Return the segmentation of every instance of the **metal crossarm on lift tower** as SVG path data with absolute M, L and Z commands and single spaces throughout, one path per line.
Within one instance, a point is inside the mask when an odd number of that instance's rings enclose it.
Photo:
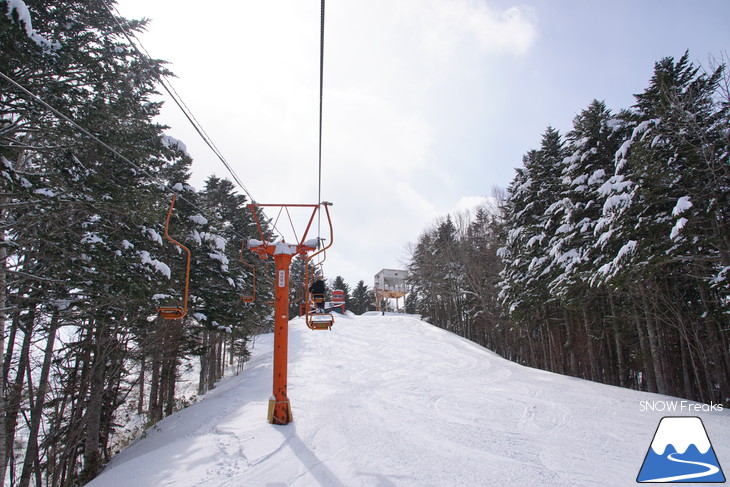
M 305 258 L 309 252 L 317 251 L 320 241 L 319 237 L 307 240 L 307 236 L 320 206 L 324 206 L 330 229 L 330 240 L 328 245 L 318 251 L 322 252 L 333 244 L 332 225 L 328 207 L 332 204 L 326 201 L 320 204 L 248 204 L 255 221 L 261 240 L 249 240 L 248 248 L 263 259 L 273 258 L 276 268 L 274 292 L 274 342 L 273 387 L 272 397 L 269 401 L 268 418 L 269 422 L 273 424 L 285 425 L 293 420 L 291 407 L 287 392 L 289 299 L 289 280 L 290 266 L 292 259 L 295 255 L 300 255 Z M 274 243 L 268 241 L 258 218 L 257 207 L 278 207 L 288 212 L 290 208 L 311 208 L 312 212 L 304 232 L 296 243 L 288 243 L 283 240 Z

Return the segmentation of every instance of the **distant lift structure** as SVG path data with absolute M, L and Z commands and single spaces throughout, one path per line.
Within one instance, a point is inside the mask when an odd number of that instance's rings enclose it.
M 404 297 L 409 291 L 407 282 L 408 274 L 407 270 L 387 269 L 383 269 L 374 276 L 374 289 L 376 310 L 381 312 L 381 304 L 383 300 L 387 298 L 391 299 L 395 299 L 396 311 L 399 312 L 398 300 Z
M 248 204 L 261 238 L 257 240 L 252 239 L 248 241 L 248 248 L 262 259 L 273 258 L 276 267 L 274 293 L 274 351 L 273 374 L 273 394 L 269 401 L 268 416 L 269 423 L 283 425 L 290 423 L 293 419 L 291 407 L 287 392 L 288 342 L 290 264 L 295 255 L 299 255 L 307 260 L 327 250 L 333 242 L 332 224 L 329 211 L 330 202 L 323 202 L 319 204 Z M 279 207 L 279 215 L 276 220 L 285 212 L 291 221 L 290 209 L 298 208 L 311 211 L 305 230 L 300 238 L 296 237 L 296 231 L 293 232 L 297 243 L 288 243 L 283 239 L 276 242 L 269 242 L 262 228 L 257 211 L 261 207 Z M 330 239 L 328 245 L 320 249 L 321 238 L 307 238 L 313 222 L 321 208 L 324 207 L 330 232 Z M 319 329 L 314 314 L 307 312 L 307 326 L 313 329 Z M 328 314 L 330 328 L 334 319 Z M 314 252 L 311 256 L 307 255 Z

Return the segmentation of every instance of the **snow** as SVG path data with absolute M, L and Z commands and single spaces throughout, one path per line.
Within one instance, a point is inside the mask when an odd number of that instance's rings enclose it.
M 608 231 L 602 233 L 598 239 L 596 243 L 597 247 L 602 248 L 604 247 L 606 243 L 610 240 L 614 232 L 613 228 L 608 230 Z
M 82 228 L 87 228 L 101 221 L 101 216 L 97 214 L 90 216 L 87 222 L 82 223 Z
M 545 233 L 540 233 L 540 234 L 532 236 L 528 241 L 526 245 L 529 248 L 535 246 L 536 244 L 540 244 L 545 237 Z
M 689 209 L 693 206 L 689 196 L 684 196 L 679 198 L 675 206 L 672 211 L 672 216 L 677 216 L 681 214 L 685 211 Z
M 625 181 L 623 177 L 619 175 L 620 176 L 613 176 L 601 186 L 598 190 L 599 194 L 604 195 L 609 195 L 613 193 L 620 193 L 626 190 L 626 188 L 630 187 L 632 183 L 629 181 Z
M 260 240 L 256 239 L 249 239 L 247 243 L 247 248 L 252 248 L 259 247 L 264 245 L 264 242 Z
M 50 301 L 50 304 L 54 306 L 59 311 L 68 309 L 72 303 L 73 302 L 69 299 L 54 299 Z
M 409 316 L 374 314 L 355 317 L 337 315 L 332 331 L 311 332 L 299 318 L 290 325 L 288 390 L 295 421 L 287 426 L 272 426 L 265 421 L 272 380 L 272 335 L 260 335 L 243 374 L 223 380 L 199 402 L 163 420 L 118 456 L 89 487 L 125 487 L 129 485 L 220 486 L 420 486 L 511 486 L 524 485 L 569 487 L 633 485 L 663 413 L 640 408 L 642 401 L 671 401 L 676 399 L 604 385 L 520 366 L 468 341 Z M 702 418 L 719 459 L 730 455 L 730 412 L 692 412 Z
M 189 156 L 186 145 L 180 140 L 168 135 L 162 135 L 162 142 L 164 146 L 169 148 L 175 146 L 179 149 L 184 153 Z M 181 184 L 179 189 L 172 188 L 178 191 L 182 191 L 182 186 Z
M 151 258 L 150 253 L 146 251 L 140 251 L 140 257 L 143 264 L 148 264 L 154 268 L 157 271 L 169 278 L 171 277 L 171 271 L 169 267 L 164 263 L 156 259 Z
M 651 125 L 655 125 L 659 123 L 660 119 L 651 119 L 649 120 L 645 120 L 638 124 L 634 129 L 631 138 L 632 140 L 637 138 L 640 135 L 644 134 L 648 130 Z
M 200 237 L 212 243 L 215 247 L 217 249 L 221 251 L 225 251 L 226 245 L 226 239 L 218 235 L 212 234 L 213 233 L 201 232 Z
M 617 173 L 622 169 L 626 159 L 627 154 L 632 144 L 632 139 L 627 139 L 629 140 L 624 141 L 618 151 L 617 151 L 615 156 L 616 170 Z
M 212 253 L 208 253 L 209 257 L 220 262 L 221 262 L 222 266 L 226 266 L 226 270 L 229 263 L 229 259 L 223 254 L 219 252 L 210 252 Z
M 61 48 L 61 44 L 57 42 L 52 42 L 41 35 L 32 27 L 32 20 L 29 9 L 23 0 L 6 0 L 7 4 L 6 17 L 12 22 L 14 19 L 14 13 L 23 25 L 26 35 L 45 51 L 50 52 L 55 51 Z
M 727 266 L 722 269 L 718 273 L 711 281 L 711 284 L 716 285 L 721 283 L 725 281 L 727 277 L 730 273 L 730 266 Z
M 274 255 L 285 254 L 293 255 L 297 253 L 297 246 L 292 244 L 287 243 L 280 240 L 275 246 Z
M 83 244 L 92 244 L 103 243 L 104 241 L 96 234 L 92 232 L 85 232 L 80 242 Z
M 672 229 L 670 233 L 670 239 L 674 240 L 680 235 L 681 231 L 684 227 L 686 224 L 688 220 L 685 218 L 680 218 L 676 223 Z
M 631 202 L 632 198 L 630 194 L 623 193 L 621 194 L 616 194 L 608 197 L 604 203 L 603 209 L 603 213 L 606 214 L 610 213 L 614 209 L 628 206 Z
M 145 228 L 144 230 L 149 236 L 151 240 L 160 244 L 161 246 L 163 243 L 162 236 L 156 231 L 153 229 L 149 228 Z
M 636 248 L 637 243 L 635 240 L 631 240 L 624 244 L 621 248 L 618 253 L 614 261 L 617 262 L 626 256 L 634 252 Z
M 48 188 L 43 188 L 35 190 L 32 193 L 45 196 L 50 197 L 55 197 L 56 193 L 52 190 Z
M 606 174 L 604 169 L 597 169 L 590 177 L 588 181 L 588 184 L 593 185 L 597 184 L 603 181 L 605 177 L 605 173 Z
M 189 218 L 192 222 L 197 224 L 200 225 L 204 225 L 208 223 L 208 220 L 200 214 L 196 214 L 189 217 Z

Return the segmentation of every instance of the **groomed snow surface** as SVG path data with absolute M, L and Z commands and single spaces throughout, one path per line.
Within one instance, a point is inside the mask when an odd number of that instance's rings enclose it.
M 661 417 L 682 414 L 645 411 L 641 401 L 680 401 L 673 398 L 612 387 L 520 366 L 453 334 L 406 315 L 338 316 L 332 331 L 310 331 L 301 319 L 291 321 L 289 348 L 289 394 L 295 421 L 288 426 L 272 426 L 266 422 L 267 403 L 271 393 L 273 335 L 258 337 L 252 358 L 241 375 L 223 380 L 202 401 L 161 421 L 142 438 L 114 458 L 105 471 L 88 485 L 93 487 L 164 486 L 243 486 L 247 487 L 316 486 L 603 486 L 636 485 L 635 480 Z M 702 418 L 721 466 L 730 467 L 730 414 L 726 411 L 684 414 Z

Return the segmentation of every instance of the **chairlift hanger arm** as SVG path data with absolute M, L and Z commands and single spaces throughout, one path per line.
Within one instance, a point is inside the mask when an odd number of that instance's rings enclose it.
M 161 316 L 166 319 L 177 319 L 182 318 L 186 315 L 189 295 L 189 284 L 191 261 L 191 253 L 188 247 L 174 239 L 169 234 L 169 226 L 171 217 L 176 201 L 176 195 L 173 195 L 166 219 L 165 224 L 164 235 L 166 239 L 182 249 L 186 254 L 186 271 L 183 298 L 183 302 L 181 307 L 163 306 L 159 307 L 158 310 Z
M 325 201 L 320 204 L 324 206 L 329 228 L 330 241 L 326 246 L 307 257 L 307 263 L 313 258 L 324 252 L 332 246 L 334 241 L 333 227 L 329 211 L 329 207 L 333 204 Z

